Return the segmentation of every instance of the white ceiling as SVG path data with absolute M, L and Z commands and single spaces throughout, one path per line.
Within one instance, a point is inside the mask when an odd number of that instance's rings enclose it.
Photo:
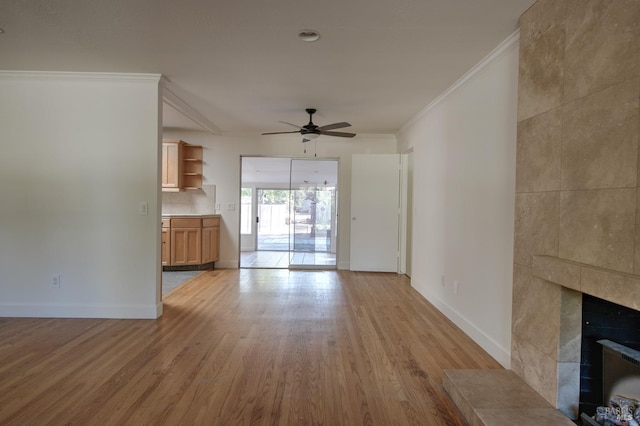
M 346 120 L 354 126 L 344 130 L 359 133 L 394 133 L 517 29 L 519 17 L 535 0 L 180 0 L 0 0 L 0 27 L 6 31 L 0 35 L 0 69 L 160 73 L 167 77 L 175 94 L 224 134 L 257 134 L 267 131 L 291 131 L 278 120 L 306 124 L 308 120 L 303 108 L 313 107 L 319 109 L 313 121 L 320 125 Z M 165 126 L 179 128 L 194 127 L 180 112 L 169 109 L 165 117 Z M 315 29 L 322 35 L 316 43 L 303 43 L 296 36 L 302 29 Z

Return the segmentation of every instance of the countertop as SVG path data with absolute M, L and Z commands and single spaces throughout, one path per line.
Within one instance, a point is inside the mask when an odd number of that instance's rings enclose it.
M 219 214 L 162 214 L 161 216 L 164 218 L 178 218 L 183 217 L 187 218 L 208 217 L 221 217 L 221 215 Z

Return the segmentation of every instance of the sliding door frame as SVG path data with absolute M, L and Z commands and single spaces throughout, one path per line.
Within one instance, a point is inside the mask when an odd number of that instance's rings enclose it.
M 291 263 L 291 256 L 294 252 L 290 242 L 288 253 L 289 259 L 287 269 L 294 270 L 300 269 L 305 270 L 334 270 L 338 269 L 338 262 L 340 251 L 339 243 L 340 239 L 339 216 L 340 208 L 339 198 L 340 190 L 339 186 L 341 181 L 340 170 L 340 159 L 333 157 L 305 157 L 283 156 L 255 155 L 240 155 L 239 192 L 241 198 L 243 183 L 243 158 L 276 158 L 289 160 L 289 177 L 288 190 L 293 192 L 291 180 L 292 165 L 295 160 L 316 161 L 335 161 L 337 169 L 337 180 L 335 188 L 335 211 L 332 212 L 332 221 L 335 225 L 335 237 L 332 237 L 332 243 L 335 244 L 335 263 L 331 265 L 295 265 Z M 257 183 L 253 186 L 252 197 L 252 222 L 254 242 L 256 252 L 258 244 L 257 241 L 258 233 L 255 218 L 257 214 L 257 192 L 258 187 L 264 188 L 265 186 Z M 241 209 L 237 209 L 238 221 L 237 231 L 239 244 L 238 245 L 238 268 L 254 268 L 242 265 L 242 256 Z

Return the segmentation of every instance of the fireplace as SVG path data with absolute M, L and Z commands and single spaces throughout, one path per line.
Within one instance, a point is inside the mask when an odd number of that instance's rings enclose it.
M 632 415 L 637 406 L 618 397 L 640 400 L 640 312 L 583 293 L 582 314 L 583 323 L 582 334 L 580 378 L 580 401 L 579 408 L 583 424 L 591 424 L 587 418 L 595 416 L 599 406 L 600 416 L 627 413 L 631 410 Z
M 551 404 L 573 419 L 579 416 L 581 317 L 582 294 L 587 294 L 640 311 L 640 164 L 638 160 L 640 125 L 639 81 L 640 39 L 639 35 L 640 1 L 572 0 L 537 0 L 520 18 L 517 149 L 515 197 L 514 264 L 511 347 L 511 369 Z M 601 336 L 617 343 L 615 338 Z
M 602 346 L 596 341 L 607 339 L 640 351 L 640 275 L 628 274 L 554 257 L 534 255 L 529 278 L 522 273 L 523 268 L 516 268 L 514 291 L 522 295 L 514 298 L 514 331 L 512 335 L 512 370 L 550 403 L 572 419 L 577 419 L 582 411 L 593 413 L 598 405 L 602 405 L 600 385 L 592 394 L 599 396 L 597 400 L 581 398 L 580 390 L 592 385 L 602 374 L 597 359 L 581 367 L 581 363 L 589 356 L 581 347 L 583 343 L 591 347 L 591 353 L 601 357 Z M 595 373 L 587 370 L 599 368 Z

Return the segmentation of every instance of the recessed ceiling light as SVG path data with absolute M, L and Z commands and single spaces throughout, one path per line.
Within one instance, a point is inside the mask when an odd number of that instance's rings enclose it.
M 0 28 L 0 34 L 4 34 L 5 32 L 6 31 L 2 28 Z
M 316 31 L 307 29 L 308 30 L 301 30 L 298 34 L 298 38 L 306 42 L 313 42 L 317 41 L 320 37 L 320 34 Z

